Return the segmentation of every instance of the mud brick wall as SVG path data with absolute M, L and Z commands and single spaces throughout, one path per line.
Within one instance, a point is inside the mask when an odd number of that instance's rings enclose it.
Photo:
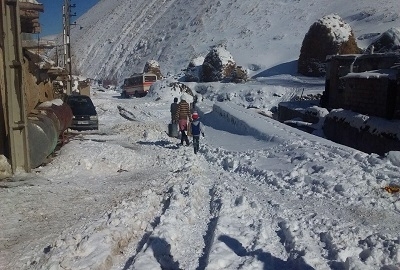
M 366 125 L 366 126 L 360 129 L 352 126 L 347 122 L 341 119 L 328 115 L 325 119 L 323 126 L 323 130 L 326 138 L 337 143 L 341 144 L 357 149 L 366 153 L 374 153 L 382 155 L 390 151 L 400 151 L 400 141 L 393 136 L 390 136 L 390 134 L 375 134 L 371 133 L 376 127 Z
M 1 105 L 0 110 L 0 155 L 5 154 L 6 148 L 7 133 L 6 128 L 6 117 L 4 109 L 5 107 L 5 100 L 4 91 L 0 91 L 0 101 Z M 5 89 L 5 83 L 6 85 L 5 79 L 5 75 L 4 77 L 2 73 L 2 76 L 0 76 L 0 87 L 1 89 Z M 4 65 L 3 50 L 1 46 L 0 47 L 0 66 L 3 67 Z M 4 71 L 2 67 L 2 71 L 4 74 Z
M 366 79 L 352 78 L 350 79 L 346 79 L 345 85 L 345 89 L 343 91 L 344 98 L 343 101 L 343 108 L 354 111 L 364 114 L 368 115 L 372 115 L 380 117 L 389 118 L 388 111 L 389 102 L 389 98 L 388 79 Z
M 333 56 L 328 60 L 325 89 L 321 103 L 322 106 L 329 109 L 342 108 L 369 115 L 381 117 L 389 119 L 400 119 L 400 71 L 393 67 L 400 63 L 400 54 L 396 53 L 390 53 L 386 54 L 354 55 L 341 55 Z

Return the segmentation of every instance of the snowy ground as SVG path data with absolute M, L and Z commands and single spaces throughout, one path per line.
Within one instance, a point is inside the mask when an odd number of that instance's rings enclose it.
M 100 117 L 100 131 L 78 133 L 59 151 L 47 166 L 40 167 L 30 174 L 21 174 L 0 183 L 0 216 L 0 269 L 361 269 L 400 269 L 400 241 L 399 232 L 400 202 L 398 194 L 390 194 L 381 188 L 391 184 L 399 184 L 399 157 L 394 152 L 385 157 L 370 155 L 342 146 L 282 124 L 258 113 L 267 111 L 282 100 L 288 100 L 307 84 L 310 91 L 323 89 L 321 82 L 305 82 L 296 78 L 299 84 L 265 86 L 261 80 L 244 85 L 216 84 L 190 86 L 202 93 L 204 100 L 199 105 L 200 116 L 206 128 L 206 137 L 201 139 L 200 153 L 195 155 L 192 148 L 178 145 L 179 139 L 168 137 L 166 133 L 169 120 L 169 106 L 174 97 L 180 94 L 169 89 L 167 81 L 158 83 L 149 96 L 141 99 L 120 99 L 116 92 L 93 91 L 93 99 Z

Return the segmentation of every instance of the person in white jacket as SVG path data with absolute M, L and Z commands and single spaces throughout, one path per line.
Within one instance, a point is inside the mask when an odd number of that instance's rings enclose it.
M 192 115 L 191 130 L 193 141 L 194 152 L 196 155 L 199 150 L 199 145 L 200 135 L 205 136 L 204 132 L 204 128 L 203 124 L 199 121 L 199 116 L 197 112 L 195 110 Z

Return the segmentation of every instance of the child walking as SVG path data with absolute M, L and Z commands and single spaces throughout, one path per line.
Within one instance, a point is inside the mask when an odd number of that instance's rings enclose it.
M 199 150 L 199 145 L 200 133 L 204 138 L 204 127 L 202 123 L 198 120 L 199 118 L 199 116 L 197 112 L 195 110 L 192 115 L 191 130 L 193 138 L 193 142 L 194 152 L 196 155 Z

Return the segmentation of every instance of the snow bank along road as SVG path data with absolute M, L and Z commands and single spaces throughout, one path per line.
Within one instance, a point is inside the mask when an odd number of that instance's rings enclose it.
M 191 147 L 179 147 L 177 139 L 169 138 L 165 132 L 169 116 L 169 104 L 142 99 L 119 100 L 108 93 L 97 93 L 94 99 L 102 125 L 99 133 L 87 132 L 68 143 L 49 165 L 39 169 L 31 186 L 22 185 L 0 190 L 6 203 L 0 207 L 5 233 L 12 232 L 10 243 L 8 234 L 3 234 L 1 240 L 7 244 L 8 253 L 1 252 L 1 269 L 351 269 L 378 269 L 384 266 L 399 267 L 400 256 L 398 232 L 400 204 L 397 197 L 383 192 L 381 187 L 399 177 L 399 169 L 392 162 L 320 139 L 233 105 L 221 104 L 212 108 L 202 107 L 202 119 L 206 125 L 206 138 L 201 140 L 200 155 L 194 155 Z M 18 215 L 27 221 L 22 224 L 5 208 L 15 203 Z M 35 193 L 42 203 L 38 205 L 32 196 L 25 193 Z M 129 117 L 123 117 L 122 113 L 129 112 Z

